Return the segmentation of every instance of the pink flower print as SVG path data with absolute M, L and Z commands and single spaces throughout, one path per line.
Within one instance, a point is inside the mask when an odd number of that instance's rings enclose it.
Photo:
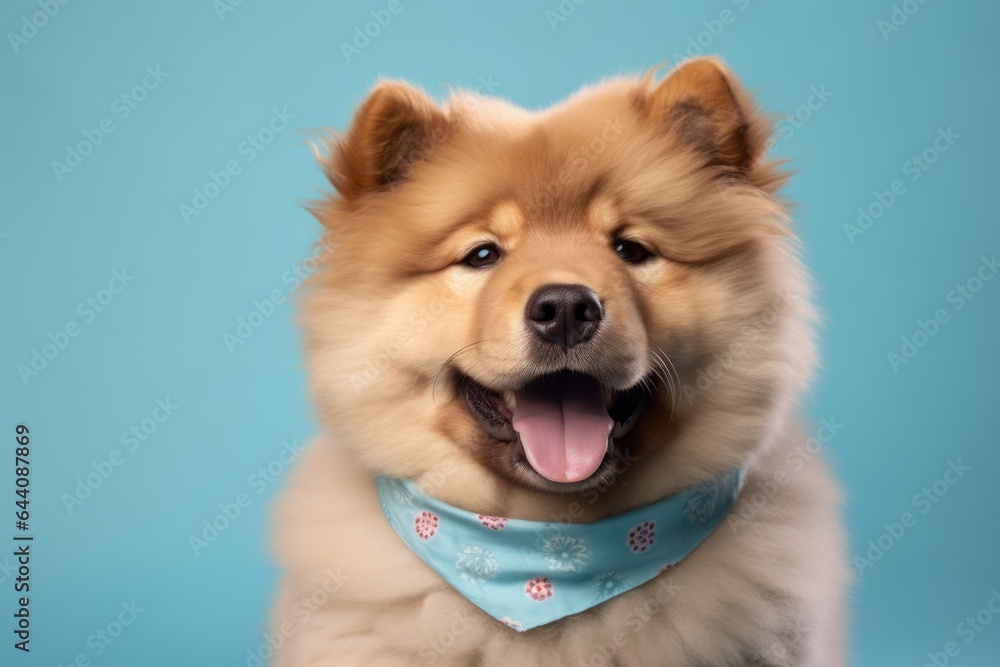
M 421 539 L 428 540 L 435 535 L 437 529 L 439 524 L 439 518 L 434 514 L 428 511 L 422 511 L 414 518 L 414 524 L 416 532 Z
M 528 581 L 525 586 L 525 593 L 528 598 L 537 601 L 544 601 L 553 596 L 553 588 L 552 584 L 547 577 L 540 577 Z
M 627 535 L 627 545 L 633 553 L 639 553 L 647 551 L 654 543 L 656 526 L 654 521 L 647 521 L 636 525 L 630 529 Z
M 484 515 L 478 515 L 479 522 L 485 527 L 497 532 L 506 526 L 508 520 L 507 518 Z

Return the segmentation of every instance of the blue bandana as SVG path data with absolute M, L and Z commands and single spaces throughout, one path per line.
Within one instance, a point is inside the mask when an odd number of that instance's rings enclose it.
M 541 522 L 482 515 L 457 508 L 424 494 L 413 481 L 378 477 L 376 482 L 379 501 L 390 524 L 406 545 L 453 587 L 481 609 L 517 631 L 528 630 L 586 610 L 649 581 L 687 556 L 722 522 L 738 495 L 745 473 L 737 470 L 641 508 L 590 523 Z

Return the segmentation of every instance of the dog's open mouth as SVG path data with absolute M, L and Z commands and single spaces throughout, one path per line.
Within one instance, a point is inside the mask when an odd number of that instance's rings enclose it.
M 570 371 L 562 371 L 539 376 L 518 390 L 499 392 L 490 389 L 466 376 L 460 378 L 461 391 L 472 413 L 486 434 L 511 444 L 512 464 L 517 468 L 526 465 L 545 480 L 565 485 L 576 485 L 594 477 L 613 465 L 616 438 L 620 438 L 630 431 L 643 409 L 651 400 L 652 381 L 647 379 L 625 390 L 617 391 L 606 388 L 592 376 Z

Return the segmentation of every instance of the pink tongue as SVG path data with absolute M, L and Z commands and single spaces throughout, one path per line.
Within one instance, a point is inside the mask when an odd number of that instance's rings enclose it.
M 528 461 L 535 471 L 551 481 L 563 483 L 580 481 L 590 476 L 599 468 L 607 450 L 608 439 L 613 423 L 606 410 L 599 385 L 591 379 L 579 375 L 550 384 L 530 394 L 517 392 L 512 422 L 515 430 L 519 435 Z

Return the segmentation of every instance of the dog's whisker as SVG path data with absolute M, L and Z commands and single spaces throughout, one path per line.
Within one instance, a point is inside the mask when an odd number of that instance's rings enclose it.
M 460 354 L 470 349 L 475 346 L 485 342 L 485 340 L 479 340 L 464 346 L 448 357 L 440 366 L 436 374 L 432 383 L 432 402 L 436 402 L 436 385 L 441 374 L 448 365 Z
M 673 387 L 673 383 L 668 370 L 661 357 L 657 348 L 655 348 L 651 351 L 653 358 L 652 371 L 668 388 L 672 394 Z
M 654 346 L 653 353 L 658 363 L 662 368 L 667 377 L 668 391 L 670 395 L 670 414 L 667 421 L 667 425 L 671 422 L 675 413 L 679 398 L 678 396 L 681 386 L 680 375 L 668 354 L 661 348 Z
M 651 369 L 658 379 L 670 388 L 672 388 L 672 379 L 666 371 L 666 368 L 660 359 L 654 354 L 654 363 Z

